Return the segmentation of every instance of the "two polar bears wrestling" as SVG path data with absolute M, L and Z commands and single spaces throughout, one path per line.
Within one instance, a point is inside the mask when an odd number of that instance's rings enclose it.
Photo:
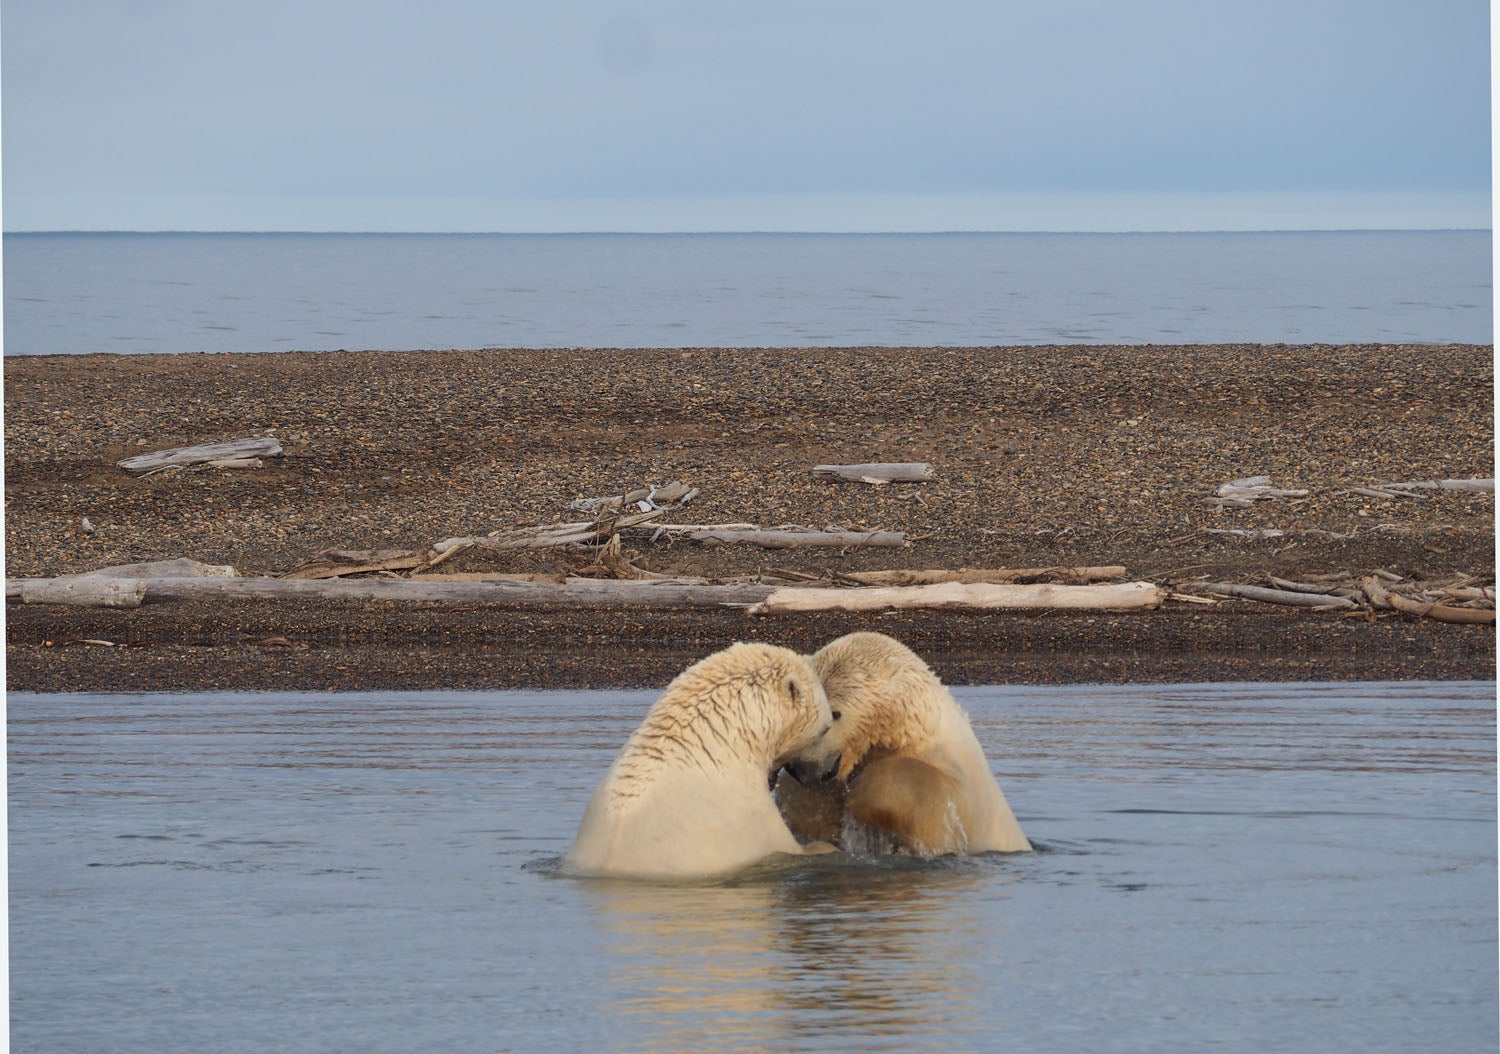
M 966 715 L 928 666 L 902 643 L 878 633 L 855 633 L 832 642 L 810 658 L 767 644 L 736 644 L 693 665 L 671 683 L 627 741 L 590 799 L 565 866 L 577 874 L 647 878 L 695 878 L 729 873 L 777 854 L 825 853 L 836 847 L 892 849 L 924 856 L 1031 849 L 1001 792 Z

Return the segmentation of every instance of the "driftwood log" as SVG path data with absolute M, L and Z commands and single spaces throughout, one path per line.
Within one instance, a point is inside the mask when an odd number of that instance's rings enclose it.
M 1356 606 L 1352 599 L 1324 594 L 1229 583 L 1204 583 L 1195 588 L 1217 595 L 1232 596 L 1268 603 L 1320 609 L 1348 609 Z
M 1078 586 L 1031 584 L 940 583 L 927 586 L 830 588 L 780 587 L 752 583 L 706 584 L 691 580 L 634 581 L 626 580 L 569 579 L 561 583 L 551 581 L 481 580 L 324 579 L 222 577 L 111 579 L 82 576 L 72 579 L 8 580 L 6 596 L 27 603 L 63 603 L 99 606 L 139 606 L 140 602 L 229 599 L 306 599 L 480 604 L 522 607 L 552 606 L 743 607 L 756 614 L 825 610 L 875 610 L 893 608 L 1033 609 L 1038 608 L 1155 608 L 1162 600 L 1161 590 L 1149 583 Z
M 845 465 L 815 465 L 811 470 L 814 477 L 866 483 L 879 486 L 893 482 L 922 482 L 934 479 L 935 471 L 931 463 L 868 463 Z
M 1415 600 L 1394 592 L 1388 592 L 1385 597 L 1391 607 L 1404 613 L 1433 618 L 1439 621 L 1457 624 L 1496 624 L 1496 611 L 1492 609 L 1456 607 L 1436 603 Z
M 560 585 L 549 582 L 513 581 L 414 581 L 394 579 L 282 579 L 261 577 L 205 578 L 109 579 L 112 593 L 127 594 L 139 590 L 144 601 L 235 599 L 315 599 L 353 601 L 371 600 L 438 603 L 467 603 L 525 607 L 541 606 L 608 607 L 624 605 L 656 607 L 697 607 L 742 606 L 758 602 L 774 592 L 774 587 L 761 585 L 684 585 L 667 582 L 571 579 Z M 31 603 L 84 603 L 60 598 L 81 593 L 85 587 L 97 589 L 102 581 L 83 576 L 73 580 L 45 579 L 7 581 L 7 597 Z M 59 581 L 74 587 L 55 594 Z
M 815 611 L 863 611 L 893 608 L 961 608 L 990 610 L 1063 608 L 1074 609 L 1129 609 L 1156 608 L 1163 600 L 1163 592 L 1152 583 L 1140 582 L 1108 585 L 1080 586 L 1033 584 L 943 583 L 908 587 L 831 589 L 796 587 L 781 587 L 749 610 L 753 614 L 761 615 Z
M 1123 577 L 1127 569 L 1121 565 L 1071 567 L 1061 566 L 1035 568 L 930 570 L 915 569 L 840 573 L 839 578 L 876 586 L 911 586 L 953 582 L 965 584 L 1005 584 L 1047 581 L 1058 584 L 1084 584 Z
M 124 458 L 116 463 L 118 467 L 138 477 L 201 464 L 225 468 L 260 467 L 259 458 L 283 456 L 282 445 L 274 437 L 256 437 L 227 442 L 175 448 Z
M 432 553 L 409 550 L 372 550 L 361 551 L 326 549 L 280 577 L 288 579 L 324 579 L 383 571 L 408 570 L 430 564 Z
M 1452 479 L 1412 481 L 1374 485 L 1371 489 L 1387 493 L 1404 491 L 1425 490 L 1444 490 L 1482 493 L 1495 491 L 1495 478 L 1467 478 L 1465 479 Z
M 90 607 L 125 608 L 138 608 L 144 600 L 146 589 L 143 580 L 84 575 L 80 576 L 49 579 L 25 580 L 15 584 L 16 595 L 24 604 L 53 604 Z M 12 583 L 7 582 L 7 600 L 12 596 Z
M 1219 512 L 1227 508 L 1245 508 L 1260 500 L 1281 497 L 1306 497 L 1309 492 L 1304 489 L 1282 489 L 1271 486 L 1270 476 L 1253 476 L 1237 479 L 1220 485 L 1213 496 L 1205 500 L 1215 505 Z
M 699 494 L 698 489 L 675 480 L 659 487 L 654 485 L 625 492 L 621 495 L 574 499 L 570 504 L 570 509 L 596 516 L 607 510 L 634 506 L 641 512 L 668 506 L 685 505 Z
M 681 538 L 701 543 L 748 544 L 768 548 L 825 547 L 904 547 L 907 543 L 903 532 L 881 531 L 826 531 L 767 529 L 726 529 L 704 528 L 683 531 L 669 526 L 665 528 L 670 537 Z

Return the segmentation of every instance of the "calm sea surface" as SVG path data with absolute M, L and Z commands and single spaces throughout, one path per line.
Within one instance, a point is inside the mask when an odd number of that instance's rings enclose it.
M 20 1052 L 547 1050 L 668 1051 L 752 1050 L 1327 1051 L 1483 1051 L 1497 1046 L 1495 687 L 1494 683 L 960 689 L 959 694 L 1038 853 L 935 863 L 827 857 L 768 867 L 723 883 L 679 885 L 575 880 L 557 871 L 594 784 L 653 698 L 651 693 L 503 693 L 40 695 L 9 696 L 11 1043 Z
M 725 235 L 478 235 L 13 234 L 4 236 L 5 354 L 51 354 L 529 347 L 845 346 L 1252 342 L 1492 342 L 1493 327 L 1490 231 L 1137 234 Z

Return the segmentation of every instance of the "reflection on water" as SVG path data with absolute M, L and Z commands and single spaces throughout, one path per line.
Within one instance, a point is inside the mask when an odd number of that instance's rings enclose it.
M 1498 1040 L 1494 684 L 964 688 L 957 693 L 1036 852 L 930 862 L 831 855 L 772 863 L 727 881 L 699 885 L 575 879 L 559 872 L 589 794 L 654 692 L 113 695 L 10 695 L 8 709 L 12 1049 L 19 1051 L 752 1050 L 1494 1050 Z
M 869 1047 L 944 1049 L 981 1030 L 976 1011 L 985 983 L 974 967 L 977 948 L 994 940 L 998 920 L 982 911 L 976 893 L 993 882 L 992 861 L 932 862 L 852 860 L 839 856 L 768 865 L 736 880 L 716 885 L 679 885 L 600 880 L 586 881 L 589 897 L 612 938 L 608 948 L 615 969 L 608 980 L 615 1011 L 639 1025 L 642 1050 L 793 1049 L 817 1037 L 862 1036 Z

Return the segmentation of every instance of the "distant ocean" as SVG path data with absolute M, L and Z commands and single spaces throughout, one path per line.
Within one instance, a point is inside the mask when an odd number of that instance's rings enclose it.
M 1491 231 L 1412 231 L 1131 234 L 985 234 L 458 235 L 360 234 L 8 234 L 4 236 L 4 348 L 6 355 L 515 347 L 866 346 L 1199 343 L 1493 342 Z

